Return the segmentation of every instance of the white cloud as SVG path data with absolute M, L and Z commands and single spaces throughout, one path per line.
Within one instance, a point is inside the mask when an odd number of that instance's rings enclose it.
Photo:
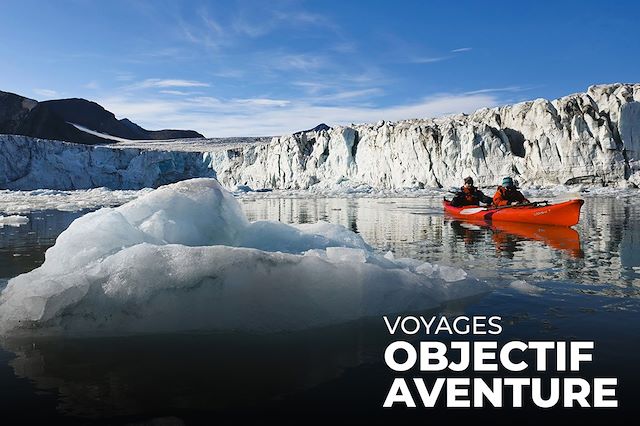
M 309 25 L 321 26 L 329 28 L 335 28 L 335 24 L 334 24 L 324 15 L 317 14 L 301 11 L 297 11 L 293 12 L 289 11 L 279 11 L 274 14 L 278 21 L 285 21 L 302 24 Z
M 329 30 L 333 33 L 338 32 L 339 27 L 323 15 L 291 10 L 292 5 L 288 3 L 286 10 L 274 10 L 278 8 L 272 3 L 266 3 L 262 9 L 261 4 L 250 10 L 239 10 L 231 15 L 212 17 L 212 13 L 206 6 L 198 11 L 199 22 L 189 23 L 179 19 L 178 24 L 185 39 L 195 44 L 218 51 L 231 46 L 238 42 L 248 38 L 252 39 L 265 36 L 275 31 L 285 30 L 289 32 L 300 30 L 300 27 L 313 27 Z
M 347 125 L 351 123 L 365 123 L 383 120 L 398 120 L 414 118 L 427 118 L 462 112 L 471 112 L 482 107 L 490 107 L 498 104 L 497 98 L 488 94 L 460 95 L 444 95 L 427 97 L 415 103 L 382 107 L 344 106 L 322 106 L 307 102 L 284 101 L 260 98 L 240 100 L 234 99 L 226 101 L 208 97 L 189 98 L 170 101 L 156 99 L 142 100 L 131 97 L 108 98 L 97 101 L 121 118 L 126 116 L 143 127 L 151 129 L 173 128 L 192 129 L 200 132 L 209 137 L 281 135 L 313 127 L 321 122 L 331 125 Z
M 254 38 L 260 37 L 267 34 L 272 31 L 275 26 L 273 23 L 264 21 L 260 22 L 249 22 L 242 18 L 236 18 L 232 24 L 231 28 L 235 34 L 245 35 L 249 37 Z
M 38 95 L 47 98 L 54 98 L 58 96 L 58 92 L 54 90 L 50 89 L 38 88 L 37 89 L 33 89 L 33 92 Z
M 246 74 L 245 70 L 239 69 L 222 69 L 211 73 L 212 76 L 223 78 L 229 78 L 234 79 L 243 78 Z
M 172 95 L 183 96 L 189 95 L 193 93 L 191 93 L 177 90 L 160 90 L 159 93 Z
M 178 20 L 178 25 L 182 32 L 184 39 L 194 44 L 202 46 L 205 48 L 217 51 L 222 47 L 230 43 L 229 35 L 217 21 L 210 17 L 206 11 L 201 10 L 199 14 L 202 23 L 193 25 L 182 20 Z
M 357 52 L 357 47 L 356 43 L 352 42 L 344 41 L 345 42 L 340 42 L 329 48 L 333 51 L 342 54 L 348 54 Z
M 169 79 L 161 80 L 163 79 L 147 79 L 142 83 L 147 87 L 208 87 L 210 84 L 201 82 L 189 80 Z
M 303 88 L 310 94 L 314 95 L 322 91 L 330 88 L 331 86 L 325 83 L 321 83 L 313 81 L 295 81 L 290 84 Z
M 289 105 L 291 102 L 287 100 L 283 100 L 263 98 L 251 98 L 249 99 L 235 99 L 232 101 L 242 104 L 250 105 L 255 106 L 277 106 L 281 107 Z
M 528 89 L 524 87 L 518 86 L 506 86 L 508 87 L 494 88 L 488 88 L 470 91 L 463 93 L 466 95 L 472 95 L 488 93 L 501 92 L 520 92 Z
M 440 57 L 420 57 L 412 58 L 411 61 L 413 63 L 423 64 L 428 63 L 433 63 L 440 62 L 445 60 L 450 59 L 450 56 L 444 56 Z
M 370 88 L 366 89 L 346 91 L 338 92 L 321 96 L 314 98 L 314 99 L 326 101 L 330 100 L 335 101 L 343 100 L 379 95 L 383 93 L 383 90 L 379 88 Z
M 200 9 L 199 15 L 202 20 L 205 24 L 207 29 L 215 35 L 221 35 L 225 32 L 222 25 L 216 20 L 212 18 L 206 10 Z
M 233 33 L 237 36 L 247 36 L 253 38 L 260 37 L 277 30 L 282 29 L 287 29 L 291 30 L 295 27 L 313 27 L 320 28 L 334 32 L 338 32 L 338 26 L 336 25 L 324 15 L 310 13 L 303 11 L 282 10 L 271 11 L 272 4 L 269 4 L 269 10 L 263 13 L 254 11 L 253 16 L 245 15 L 236 16 L 230 27 L 226 30 Z
M 83 87 L 87 89 L 94 90 L 99 89 L 99 84 L 97 81 L 93 80 L 85 84 Z
M 286 54 L 280 57 L 275 57 L 271 62 L 271 68 L 287 70 L 298 70 L 303 71 L 316 70 L 325 66 L 326 66 L 327 62 L 325 58 L 316 55 L 302 54 Z
M 210 84 L 202 82 L 190 80 L 174 79 L 159 79 L 156 78 L 152 79 L 147 79 L 141 82 L 135 83 L 130 85 L 125 88 L 131 90 L 154 88 L 167 88 L 178 87 L 182 88 L 191 87 L 209 87 Z
M 375 95 L 381 93 L 382 89 L 370 87 L 374 85 L 386 85 L 390 83 L 389 78 L 375 68 L 371 68 L 361 73 L 340 73 L 329 76 L 323 73 L 323 77 L 318 80 L 313 79 L 292 81 L 291 85 L 296 86 L 304 90 L 307 95 L 319 98 L 343 98 L 343 99 L 363 96 L 368 95 Z M 343 95 L 338 94 L 343 93 Z
M 134 80 L 134 75 L 130 73 L 124 72 L 119 72 L 118 74 L 117 72 L 115 79 L 118 81 L 124 82 L 126 81 L 130 81 Z
M 465 48 L 460 48 L 452 50 L 450 51 L 453 53 L 457 53 L 470 51 L 473 49 L 469 47 L 463 47 Z

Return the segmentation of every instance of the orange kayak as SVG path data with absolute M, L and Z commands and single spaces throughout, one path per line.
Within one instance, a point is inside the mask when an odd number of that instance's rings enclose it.
M 451 206 L 448 200 L 443 201 L 444 208 L 446 212 L 455 217 L 470 220 L 475 220 L 511 222 L 518 222 L 549 225 L 564 226 L 572 226 L 578 223 L 580 214 L 580 209 L 585 200 L 577 199 L 555 204 L 540 205 L 536 203 L 532 203 L 519 206 L 487 207 L 471 206 L 455 207 Z

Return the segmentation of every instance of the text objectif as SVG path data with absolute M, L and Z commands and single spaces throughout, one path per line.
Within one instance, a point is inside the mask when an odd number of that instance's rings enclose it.
M 389 368 L 398 373 L 419 372 L 426 377 L 395 377 L 382 406 L 388 408 L 396 406 L 433 408 L 438 404 L 454 408 L 509 407 L 520 408 L 529 403 L 541 408 L 562 407 L 569 408 L 573 407 L 614 408 L 618 406 L 616 396 L 617 378 L 607 377 L 584 378 L 579 376 L 585 365 L 592 362 L 595 345 L 594 341 L 510 341 L 502 343 L 492 340 L 461 341 L 453 340 L 445 342 L 436 340 L 409 341 L 417 335 L 482 336 L 490 337 L 502 334 L 501 316 L 459 316 L 455 318 L 412 316 L 390 318 L 384 315 L 383 320 L 390 335 L 405 335 L 407 339 L 394 341 L 387 346 L 384 352 L 384 361 Z M 484 377 L 436 377 L 447 371 L 452 374 L 479 373 Z M 533 371 L 545 377 L 527 377 L 527 371 Z M 486 377 L 491 372 L 495 372 L 505 377 Z

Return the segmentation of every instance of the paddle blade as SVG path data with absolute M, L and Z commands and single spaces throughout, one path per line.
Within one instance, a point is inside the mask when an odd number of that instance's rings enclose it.
M 472 208 L 464 209 L 459 212 L 459 214 L 465 215 L 469 215 L 474 214 L 479 212 L 489 210 L 486 208 L 482 207 L 478 207 L 476 208 Z

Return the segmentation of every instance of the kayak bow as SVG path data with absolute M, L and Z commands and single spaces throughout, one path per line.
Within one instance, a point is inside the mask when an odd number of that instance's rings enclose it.
M 443 203 L 445 211 L 456 218 L 466 219 L 492 221 L 518 222 L 564 226 L 573 226 L 579 222 L 580 209 L 585 200 L 577 199 L 555 204 L 550 204 L 542 206 L 532 203 L 521 205 L 515 205 L 500 207 L 485 207 L 471 206 L 455 207 L 451 206 L 449 201 L 445 199 Z

